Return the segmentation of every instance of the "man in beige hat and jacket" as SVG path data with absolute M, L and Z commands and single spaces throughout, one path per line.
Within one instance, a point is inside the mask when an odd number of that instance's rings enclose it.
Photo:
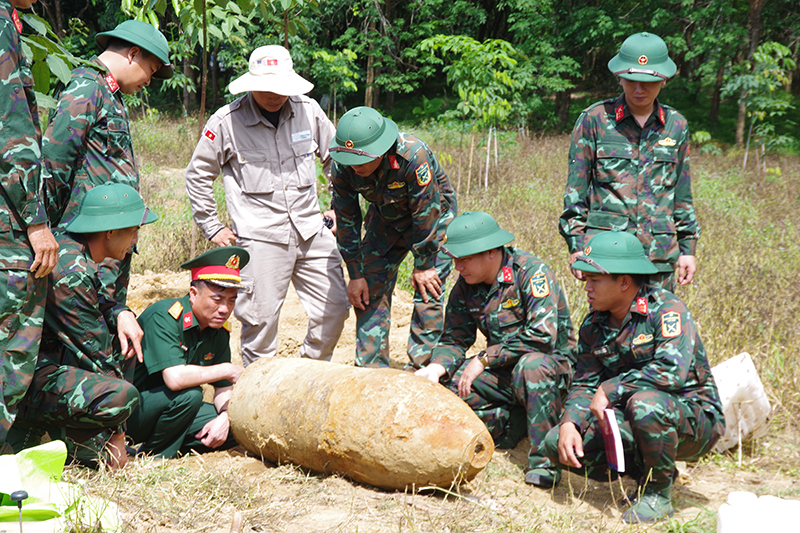
M 246 94 L 218 110 L 208 121 L 186 172 L 187 187 L 195 221 L 210 240 L 220 246 L 239 245 L 248 251 L 251 261 L 240 273 L 245 287 L 236 303 L 235 315 L 242 323 L 241 347 L 245 366 L 263 356 L 274 356 L 277 351 L 278 317 L 291 280 L 309 318 L 309 330 L 300 351 L 302 357 L 330 360 L 349 312 L 349 306 L 339 252 L 332 232 L 324 226 L 316 192 L 317 176 L 315 155 L 323 162 L 325 175 L 329 175 L 330 159 L 327 151 L 336 130 L 316 101 L 305 96 L 314 86 L 294 72 L 292 59 L 285 48 L 275 45 L 258 47 L 250 56 L 249 72 L 234 80 L 228 88 L 232 94 Z M 221 173 L 224 184 L 227 206 L 232 222 L 230 229 L 221 222 L 212 190 L 213 182 Z

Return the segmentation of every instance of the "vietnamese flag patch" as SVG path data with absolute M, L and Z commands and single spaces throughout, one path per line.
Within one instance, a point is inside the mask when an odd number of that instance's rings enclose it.
M 216 134 L 211 130 L 207 127 L 203 130 L 203 135 L 211 141 L 213 142 L 216 138 Z

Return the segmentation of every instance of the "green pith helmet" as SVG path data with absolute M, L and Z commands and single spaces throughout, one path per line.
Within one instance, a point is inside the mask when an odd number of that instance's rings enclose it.
M 395 122 L 382 116 L 379 112 L 374 109 L 364 106 L 353 108 L 340 118 L 336 131 L 336 136 L 332 141 L 330 147 L 331 156 L 337 163 L 348 166 L 365 164 L 385 154 L 397 140 L 398 128 Z
M 240 270 L 248 264 L 250 257 L 248 252 L 243 248 L 235 246 L 226 246 L 210 250 L 193 259 L 182 264 L 181 268 L 191 270 L 192 280 L 201 280 L 227 288 L 246 288 L 241 282 Z
M 618 54 L 611 59 L 608 64 L 609 70 L 615 75 L 628 80 L 645 82 L 662 81 L 671 78 L 676 73 L 676 64 L 669 58 L 666 44 L 660 37 L 652 33 L 642 32 L 630 36 L 623 43 Z
M 602 232 L 595 235 L 590 239 L 582 254 L 577 256 L 571 268 L 586 272 L 609 274 L 654 274 L 659 271 L 646 256 L 641 242 L 632 234 L 615 230 Z
M 106 182 L 89 190 L 82 199 L 78 215 L 64 228 L 68 231 L 75 233 L 92 233 L 127 228 L 136 227 L 157 221 L 158 216 L 147 208 L 138 192 L 128 185 Z
M 164 79 L 171 78 L 173 74 L 173 69 L 169 59 L 169 47 L 166 37 L 157 29 L 146 22 L 135 20 L 129 20 L 121 23 L 110 31 L 98 33 L 95 38 L 96 42 L 100 48 L 105 49 L 108 41 L 111 37 L 119 38 L 143 49 L 156 56 L 163 64 L 161 68 L 154 73 L 153 77 Z
M 448 226 L 446 232 L 445 246 L 443 246 L 443 252 L 456 259 L 490 250 L 507 244 L 514 239 L 514 235 L 500 227 L 492 216 L 484 212 L 465 212 L 452 220 Z

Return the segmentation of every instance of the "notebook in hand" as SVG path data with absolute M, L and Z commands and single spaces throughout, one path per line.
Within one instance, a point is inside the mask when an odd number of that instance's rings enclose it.
M 604 412 L 606 417 L 606 421 L 611 430 L 609 434 L 603 434 L 608 467 L 609 466 L 621 474 L 625 471 L 625 462 L 623 446 L 619 426 L 613 409 L 605 409 Z

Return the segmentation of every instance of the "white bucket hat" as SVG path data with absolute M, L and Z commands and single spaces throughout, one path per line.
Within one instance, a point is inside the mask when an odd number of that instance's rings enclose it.
M 284 47 L 277 45 L 269 45 L 258 48 L 251 53 L 249 61 L 249 72 L 232 81 L 229 86 L 230 93 L 235 94 L 252 91 L 272 92 L 284 96 L 293 96 L 305 94 L 312 90 L 314 85 L 300 76 L 294 71 L 292 58 L 289 53 Z

